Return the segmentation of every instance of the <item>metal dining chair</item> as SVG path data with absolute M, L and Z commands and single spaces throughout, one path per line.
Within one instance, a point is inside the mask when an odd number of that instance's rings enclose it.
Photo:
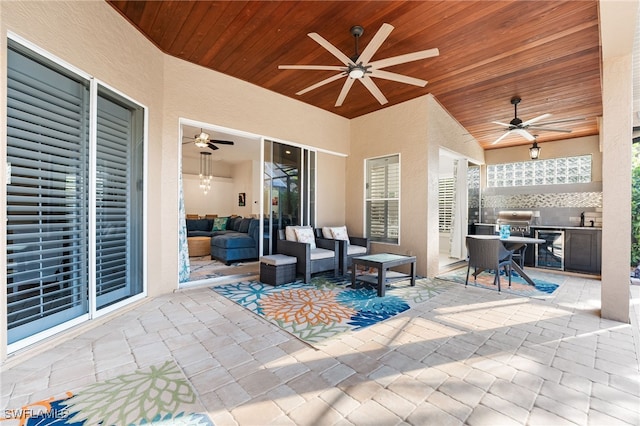
M 474 267 L 474 282 L 477 275 L 484 270 L 488 270 L 495 271 L 494 284 L 498 286 L 498 291 L 501 292 L 499 272 L 502 267 L 504 269 L 509 281 L 509 286 L 511 286 L 511 271 L 512 257 L 513 253 L 505 248 L 502 242 L 497 238 L 493 239 L 475 238 L 472 236 L 466 236 L 466 242 L 468 253 L 468 268 L 465 282 L 465 286 L 468 284 L 470 269 Z

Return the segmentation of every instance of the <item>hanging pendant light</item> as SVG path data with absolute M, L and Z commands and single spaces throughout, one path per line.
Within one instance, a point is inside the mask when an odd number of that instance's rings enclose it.
M 534 140 L 532 147 L 529 148 L 530 153 L 530 157 L 532 160 L 536 160 L 540 158 L 539 157 L 541 149 L 537 144 L 537 141 Z
M 200 183 L 200 187 L 203 191 L 205 195 L 209 192 L 211 184 L 212 176 L 212 162 L 211 153 L 207 152 L 200 152 L 200 171 L 199 175 Z

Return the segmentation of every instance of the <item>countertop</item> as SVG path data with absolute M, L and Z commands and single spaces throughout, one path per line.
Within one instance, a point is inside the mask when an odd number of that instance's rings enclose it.
M 600 227 L 596 227 L 584 226 L 584 227 L 569 225 L 531 225 L 530 228 L 535 229 L 554 229 L 567 230 L 565 229 L 574 230 L 587 230 L 600 231 L 603 229 Z M 496 226 L 496 223 L 474 223 L 474 225 L 491 226 Z

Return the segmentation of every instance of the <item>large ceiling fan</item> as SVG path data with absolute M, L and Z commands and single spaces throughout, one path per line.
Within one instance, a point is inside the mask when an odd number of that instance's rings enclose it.
M 360 55 L 358 48 L 358 40 L 365 30 L 360 26 L 353 26 L 350 31 L 355 40 L 355 52 L 352 57 L 348 57 L 338 49 L 317 33 L 308 33 L 310 37 L 337 58 L 344 65 L 280 65 L 278 69 L 319 70 L 340 71 L 340 73 L 319 82 L 296 93 L 298 96 L 322 86 L 342 78 L 347 77 L 335 104 L 336 108 L 342 105 L 355 80 L 360 81 L 378 101 L 381 105 L 385 105 L 388 101 L 372 79 L 373 77 L 424 87 L 427 81 L 383 70 L 383 68 L 440 55 L 439 50 L 435 48 L 374 61 L 370 61 L 394 28 L 391 24 L 384 23 Z
M 210 134 L 206 133 L 201 129 L 200 134 L 196 135 L 192 138 L 187 137 L 183 137 L 183 140 L 187 138 L 187 141 L 182 143 L 183 145 L 191 143 L 195 143 L 198 148 L 208 148 L 212 150 L 217 150 L 220 148 L 214 144 L 234 145 L 233 141 L 210 139 Z
M 514 118 L 508 123 L 493 121 L 493 123 L 503 126 L 507 128 L 504 134 L 503 134 L 491 144 L 496 144 L 509 135 L 515 133 L 520 135 L 529 141 L 535 141 L 535 137 L 528 130 L 561 132 L 570 133 L 572 130 L 566 129 L 545 127 L 545 125 L 559 123 L 565 121 L 575 121 L 573 120 L 560 120 L 553 122 L 539 123 L 538 122 L 552 116 L 549 113 L 538 116 L 523 122 L 517 115 L 517 105 L 521 102 L 521 98 L 517 97 L 513 97 L 510 102 L 514 105 Z M 536 122 L 539 125 L 534 125 Z

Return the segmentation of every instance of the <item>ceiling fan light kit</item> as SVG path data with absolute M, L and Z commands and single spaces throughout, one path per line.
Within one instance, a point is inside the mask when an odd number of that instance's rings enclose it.
M 329 65 L 280 65 L 278 69 L 339 71 L 340 73 L 312 85 L 295 93 L 298 95 L 302 95 L 310 91 L 344 77 L 347 77 L 335 104 L 336 107 L 341 107 L 355 80 L 360 81 L 382 106 L 389 102 L 372 79 L 372 77 L 423 87 L 427 84 L 427 81 L 395 73 L 382 70 L 384 68 L 431 57 L 438 56 L 439 52 L 437 48 L 430 49 L 374 61 L 370 60 L 390 34 L 394 27 L 385 22 L 376 33 L 360 55 L 358 48 L 358 40 L 365 30 L 360 26 L 351 26 L 350 33 L 354 37 L 355 47 L 355 54 L 350 58 L 317 33 L 309 33 L 308 36 L 318 43 L 341 62 L 343 66 Z
M 212 150 L 216 150 L 220 148 L 214 144 L 234 145 L 233 141 L 210 139 L 210 134 L 206 133 L 201 129 L 200 134 L 194 136 L 193 141 L 195 145 L 199 148 L 208 148 Z M 184 145 L 192 142 L 188 141 L 183 143 Z M 191 139 L 190 137 L 186 139 Z
M 514 107 L 514 118 L 508 123 L 494 121 L 493 123 L 507 128 L 504 134 L 494 141 L 491 145 L 496 144 L 509 135 L 513 133 L 518 134 L 529 141 L 533 141 L 536 147 L 535 138 L 528 130 L 548 131 L 570 133 L 572 130 L 565 129 L 544 127 L 545 123 L 540 123 L 536 126 L 532 125 L 551 116 L 551 114 L 547 113 L 526 121 L 522 121 L 517 115 L 517 106 L 521 101 L 521 97 L 515 96 L 509 101 Z

